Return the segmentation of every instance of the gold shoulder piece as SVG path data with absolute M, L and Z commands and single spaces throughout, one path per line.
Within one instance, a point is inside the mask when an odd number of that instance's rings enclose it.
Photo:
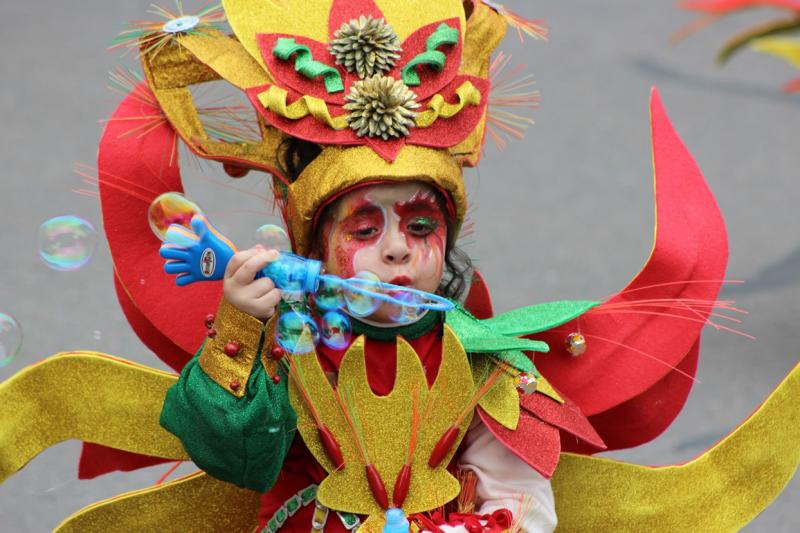
M 59 533 L 97 533 L 109 531 L 157 531 L 165 533 L 183 533 L 189 531 L 199 531 L 241 533 L 252 533 L 257 526 L 260 495 L 256 492 L 240 488 L 199 472 L 168 483 L 126 493 L 86 507 L 64 521 L 55 531 Z
M 178 460 L 189 460 L 179 440 L 159 426 L 159 416 L 167 389 L 177 381 L 177 376 L 94 352 L 65 352 L 48 358 L 21 371 L 0 385 L 0 405 L 4 406 L 0 435 L 0 482 L 12 475 L 43 450 L 59 442 L 74 439 L 95 443 L 131 452 Z
M 471 420 L 470 415 L 459 425 L 459 438 L 439 466 L 430 468 L 427 461 L 439 439 L 468 405 L 473 391 L 471 371 L 463 348 L 450 328 L 445 326 L 442 362 L 436 381 L 430 391 L 418 356 L 407 342 L 397 338 L 397 371 L 394 389 L 388 396 L 376 396 L 369 386 L 364 355 L 364 337 L 357 339 L 346 353 L 340 366 L 337 388 L 332 389 L 315 356 L 310 355 L 294 356 L 305 392 L 311 400 L 318 417 L 339 443 L 345 460 L 345 467 L 337 471 L 325 454 L 314 419 L 295 378 L 290 385 L 290 400 L 298 415 L 298 428 L 309 449 L 330 474 L 320 485 L 318 496 L 321 503 L 333 509 L 372 516 L 369 527 L 380 529 L 382 510 L 371 493 L 365 471 L 367 463 L 358 447 L 363 446 L 367 460 L 377 468 L 391 498 L 397 476 L 407 459 L 413 411 L 428 413 L 418 426 L 418 444 L 412 459 L 412 473 L 409 491 L 402 507 L 407 514 L 434 509 L 455 498 L 460 490 L 458 481 L 445 470 Z
M 752 416 L 710 450 L 685 464 L 659 467 L 640 466 L 607 459 L 564 453 L 552 480 L 559 520 L 558 531 L 657 531 L 666 533 L 692 531 L 737 531 L 764 509 L 782 490 L 792 477 L 800 460 L 800 366 L 798 365 Z

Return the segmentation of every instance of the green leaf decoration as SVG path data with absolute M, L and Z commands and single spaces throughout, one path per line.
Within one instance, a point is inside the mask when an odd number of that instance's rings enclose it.
M 294 38 L 279 38 L 273 50 L 273 55 L 278 58 L 284 61 L 289 61 L 292 55 L 295 55 L 295 70 L 302 75 L 310 79 L 314 79 L 322 75 L 324 82 L 327 93 L 334 93 L 344 91 L 343 83 L 340 72 L 335 68 L 317 61 L 312 58 L 312 53 L 308 47 L 297 43 Z
M 520 338 L 505 335 L 473 316 L 462 307 L 457 305 L 453 310 L 446 313 L 446 323 L 456 334 L 467 353 L 480 353 L 489 354 L 498 359 L 523 372 L 529 372 L 533 370 L 533 363 L 522 351 L 548 352 L 549 348 L 547 344 L 541 341 Z
M 495 331 L 503 335 L 513 336 L 528 335 L 548 330 L 570 321 L 600 304 L 602 302 L 578 300 L 574 301 L 558 301 L 529 306 L 510 311 L 482 321 Z
M 447 45 L 456 45 L 459 41 L 459 31 L 451 27 L 443 22 L 432 35 L 426 40 L 426 51 L 419 54 L 409 61 L 402 69 L 402 80 L 408 86 L 418 86 L 420 83 L 420 79 L 415 67 L 419 65 L 427 65 L 439 72 L 444 68 L 446 61 L 446 57 L 444 53 L 437 50 L 439 47 Z

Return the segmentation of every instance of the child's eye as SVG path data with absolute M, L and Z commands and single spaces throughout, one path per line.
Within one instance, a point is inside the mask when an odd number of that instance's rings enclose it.
M 408 231 L 415 236 L 425 236 L 436 230 L 438 226 L 438 222 L 430 217 L 417 217 L 412 219 L 407 226 Z
M 371 226 L 359 228 L 353 232 L 353 236 L 358 239 L 362 239 L 363 240 L 368 239 L 376 235 L 379 231 L 377 227 Z

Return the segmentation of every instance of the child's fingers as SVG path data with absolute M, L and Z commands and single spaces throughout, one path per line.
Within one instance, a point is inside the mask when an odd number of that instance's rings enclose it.
M 281 291 L 278 289 L 273 289 L 257 299 L 255 303 L 261 312 L 262 318 L 266 319 L 272 316 L 281 300 Z
M 248 287 L 250 296 L 254 299 L 257 299 L 265 295 L 271 291 L 275 289 L 274 282 L 270 278 L 264 277 L 252 282 Z
M 258 251 L 246 260 L 232 275 L 232 280 L 239 285 L 249 285 L 255 278 L 256 273 L 265 267 L 269 263 L 277 258 L 278 253 L 273 251 Z
M 245 262 L 255 255 L 259 251 L 252 249 L 234 253 L 226 268 L 224 278 L 232 278 L 236 272 L 240 269 Z

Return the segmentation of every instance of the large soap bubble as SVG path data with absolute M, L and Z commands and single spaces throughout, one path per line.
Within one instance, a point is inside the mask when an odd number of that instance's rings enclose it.
M 6 366 L 12 362 L 20 352 L 23 339 L 22 331 L 16 320 L 11 316 L 4 313 L 0 313 L 0 367 Z
M 160 195 L 152 202 L 148 210 L 148 218 L 151 229 L 160 240 L 164 241 L 168 229 L 171 224 L 176 224 L 191 229 L 190 221 L 195 214 L 202 214 L 202 210 L 197 204 L 186 198 L 183 194 L 176 192 L 169 192 Z
M 291 354 L 304 353 L 312 352 L 319 340 L 319 331 L 314 321 L 307 315 L 293 311 L 282 313 L 277 325 L 276 338 L 279 345 Z
M 320 324 L 321 332 L 321 339 L 324 344 L 334 349 L 340 350 L 346 348 L 350 343 L 352 333 L 351 324 L 349 318 L 341 312 L 335 311 L 329 311 L 323 316 Z
M 47 266 L 57 271 L 71 271 L 81 268 L 89 262 L 96 248 L 97 242 L 97 233 L 91 223 L 77 216 L 60 216 L 49 219 L 39 227 L 39 255 Z

